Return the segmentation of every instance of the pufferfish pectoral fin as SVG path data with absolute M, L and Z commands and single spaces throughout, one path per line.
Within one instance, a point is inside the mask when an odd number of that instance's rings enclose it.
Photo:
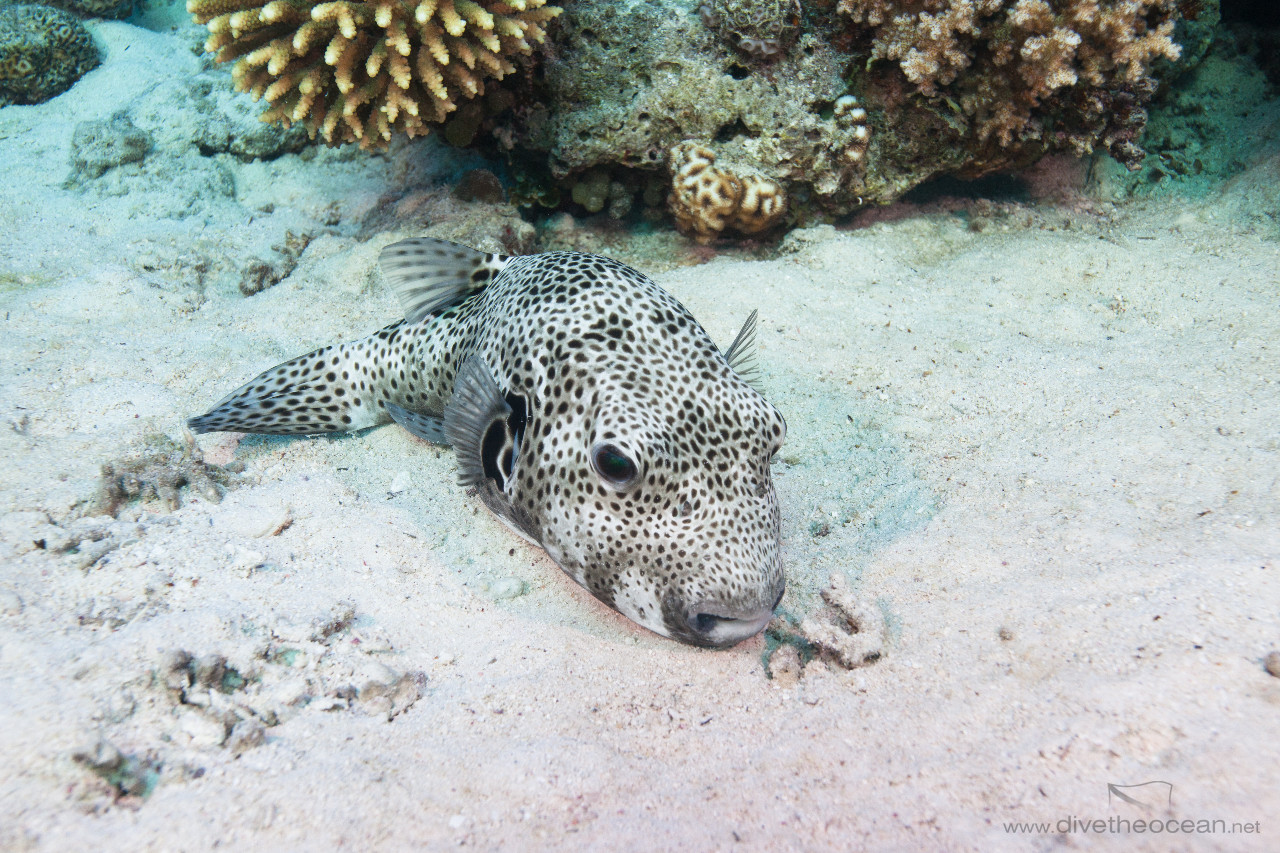
M 415 436 L 435 444 L 446 445 L 450 443 L 445 430 L 444 422 L 442 418 L 408 410 L 394 403 L 386 402 L 384 405 L 387 412 L 395 422 Z
M 502 490 L 513 473 L 524 428 L 525 412 L 524 398 L 516 395 L 504 395 L 497 385 L 488 366 L 479 356 L 471 355 L 464 360 L 457 374 L 454 393 L 445 409 L 444 426 L 448 441 L 455 447 L 459 466 L 459 483 L 465 487 L 477 486 L 490 479 Z
M 415 238 L 387 245 L 379 255 L 379 264 L 389 283 L 398 296 L 407 321 L 411 324 L 460 304 L 484 289 L 511 260 L 510 256 L 486 253 L 452 242 L 431 238 Z
M 760 373 L 755 350 L 755 340 L 758 316 L 758 311 L 753 310 L 730 346 L 724 353 L 725 358 L 731 368 L 743 379 L 759 392 L 760 389 Z

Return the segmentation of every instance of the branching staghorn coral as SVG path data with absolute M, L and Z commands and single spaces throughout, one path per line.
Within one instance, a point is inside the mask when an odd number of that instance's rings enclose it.
M 319 2 L 305 0 L 187 0 L 188 11 L 211 31 L 204 47 L 221 62 L 236 60 L 232 75 L 238 89 L 271 103 L 261 119 L 285 124 L 302 123 L 313 138 L 318 132 L 331 146 L 357 140 L 364 149 L 384 147 L 396 129 L 412 137 L 423 135 L 466 101 L 483 94 L 486 79 L 500 79 L 516 70 L 509 57 L 528 53 L 545 38 L 544 24 L 562 11 L 543 0 L 507 0 L 501 3 L 466 0 L 390 0 Z
M 922 95 L 956 107 L 980 142 L 993 141 L 1001 147 L 1043 136 L 1046 103 L 1072 111 L 1078 129 L 1057 140 L 1085 154 L 1098 139 L 1109 145 L 1117 158 L 1132 165 L 1142 154 L 1133 141 L 1136 135 L 1131 125 L 1146 120 L 1140 107 L 1156 88 L 1148 73 L 1157 58 L 1177 59 L 1181 51 L 1172 38 L 1179 11 L 1176 0 L 866 0 L 841 0 L 838 9 L 872 36 L 871 60 L 893 60 Z

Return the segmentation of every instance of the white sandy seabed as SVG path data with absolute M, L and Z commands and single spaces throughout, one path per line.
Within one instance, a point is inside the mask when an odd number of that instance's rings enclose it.
M 821 660 L 766 674 L 764 637 L 718 653 L 688 648 L 644 632 L 594 601 L 455 486 L 454 459 L 392 427 L 325 439 L 199 438 L 208 462 L 243 461 L 242 485 L 214 504 L 187 487 L 175 512 L 152 499 L 109 518 L 84 514 L 104 463 L 133 460 L 155 432 L 181 442 L 181 422 L 259 370 L 318 345 L 364 334 L 396 319 L 395 301 L 371 269 L 379 247 L 402 234 L 343 231 L 400 181 L 430 183 L 432 146 L 385 159 L 330 152 L 241 164 L 232 154 L 200 154 L 163 118 L 201 68 L 190 29 L 162 35 L 121 23 L 93 24 L 107 63 L 52 103 L 0 113 L 1 292 L 0 383 L 0 848 L 21 850 L 435 848 L 700 850 L 927 849 L 1276 849 L 1280 842 L 1280 681 L 1262 663 L 1280 644 L 1280 246 L 1280 157 L 1273 151 L 1205 201 L 1116 206 L 1081 196 L 1049 206 L 1002 209 L 981 232 L 942 212 L 845 232 L 823 227 L 792 234 L 775 261 L 716 260 L 655 275 L 723 342 L 758 307 L 764 387 L 789 420 L 789 440 L 775 467 L 790 585 L 783 609 L 796 619 L 820 605 L 816 594 L 836 572 L 883 616 L 883 655 L 851 671 Z M 74 124 L 126 109 L 159 143 L 122 193 L 63 186 Z M 298 227 L 316 232 L 291 274 L 257 296 L 240 296 L 226 271 Z M 234 187 L 212 202 L 198 188 L 175 210 L 186 173 Z M 1166 833 L 1138 832 L 1132 821 L 1154 819 Z

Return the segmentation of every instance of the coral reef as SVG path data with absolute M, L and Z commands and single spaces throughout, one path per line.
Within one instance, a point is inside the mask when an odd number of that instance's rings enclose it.
M 363 148 L 384 147 L 396 130 L 412 137 L 425 134 L 466 101 L 485 94 L 485 80 L 500 79 L 516 71 L 510 57 L 528 53 L 545 38 L 544 24 L 561 12 L 558 7 L 545 5 L 546 0 L 509 0 L 505 2 L 475 2 L 471 0 L 397 0 L 314 2 L 303 0 L 188 0 L 188 11 L 211 31 L 204 47 L 221 62 L 237 60 L 232 72 L 238 89 L 271 103 L 262 120 L 304 126 L 313 139 L 318 133 L 331 146 L 357 140 Z
M 687 140 L 713 151 L 719 162 L 775 182 L 788 196 L 787 224 L 800 225 L 892 200 L 936 175 L 950 174 L 967 179 L 1029 165 L 1047 152 L 1106 150 L 1131 168 L 1142 156 L 1141 136 L 1158 81 L 1192 65 L 1207 52 L 1207 32 L 1218 18 L 1217 0 L 915 0 L 822 0 L 797 6 L 784 0 L 660 0 L 629 4 L 625 16 L 604 0 L 576 0 L 558 20 L 541 78 L 521 81 L 521 107 L 497 119 L 495 135 L 507 153 L 516 184 L 512 200 L 555 207 L 570 199 L 588 210 L 615 216 L 654 209 L 643 196 L 652 173 L 673 174 L 668 152 Z
M 716 156 L 710 149 L 694 142 L 683 142 L 673 147 L 669 154 L 669 163 L 672 171 L 671 210 L 679 229 L 705 245 L 727 229 L 746 235 L 758 234 L 778 224 L 787 208 L 786 194 L 776 182 L 751 173 L 739 173 L 715 164 Z
M 1179 80 L 1177 87 L 1153 103 L 1141 145 L 1148 153 L 1140 170 L 1124 172 L 1103 162 L 1090 171 L 1094 190 L 1104 197 L 1122 198 L 1137 193 L 1165 192 L 1177 188 L 1201 192 L 1242 170 L 1251 158 L 1250 153 L 1275 121 L 1276 109 L 1266 75 L 1253 61 L 1243 60 L 1231 37 L 1220 40 L 1199 65 Z
M 556 206 L 584 180 L 591 184 L 577 193 L 600 204 L 603 179 L 592 170 L 607 170 L 610 186 L 601 209 L 614 215 L 623 210 L 654 210 L 648 176 L 669 173 L 668 151 L 690 139 L 712 149 L 721 162 L 738 164 L 780 186 L 807 208 L 836 215 L 856 208 L 863 191 L 863 164 L 842 155 L 855 142 L 856 126 L 833 115 L 834 102 L 850 92 L 843 77 L 849 61 L 823 33 L 798 31 L 793 45 L 767 62 L 757 62 L 702 22 L 695 4 L 672 1 L 630 4 L 624 16 L 603 0 L 575 0 L 556 24 L 554 49 L 548 52 L 542 76 L 524 99 L 530 106 L 513 112 L 497 133 L 509 153 L 517 183 L 514 199 Z M 543 162 L 532 161 L 529 151 L 547 153 Z
M 0 7 L 0 107 L 15 104 L 35 104 L 42 103 L 66 91 L 73 83 L 99 63 L 99 54 L 88 32 L 72 14 L 49 6 L 20 4 Z
M 578 176 L 570 182 L 569 198 L 592 214 L 604 211 L 610 219 L 622 219 L 638 208 L 646 220 L 657 220 L 663 217 L 670 184 L 665 175 L 654 173 L 647 174 L 626 169 L 609 168 L 601 166 L 592 169 Z

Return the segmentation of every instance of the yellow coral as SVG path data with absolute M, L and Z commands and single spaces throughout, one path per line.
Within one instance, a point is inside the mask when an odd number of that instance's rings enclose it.
M 500 79 L 516 70 L 508 57 L 528 53 L 545 38 L 544 25 L 562 11 L 543 0 L 508 0 L 499 3 L 467 0 L 341 0 L 188 0 L 187 10 L 210 31 L 205 47 L 220 62 L 236 60 L 232 75 L 238 89 L 270 103 L 261 120 L 304 125 L 313 139 L 318 132 L 331 146 L 357 140 L 364 149 L 384 147 L 397 130 L 412 137 L 425 134 L 464 101 L 483 94 L 486 79 Z
M 739 175 L 725 168 L 715 166 L 716 156 L 708 147 L 686 140 L 669 151 L 669 163 L 672 174 L 672 188 L 669 203 L 678 228 L 702 244 L 708 244 L 727 229 L 748 235 L 761 233 L 779 222 L 786 211 L 787 201 L 784 190 L 774 181 L 752 174 Z

